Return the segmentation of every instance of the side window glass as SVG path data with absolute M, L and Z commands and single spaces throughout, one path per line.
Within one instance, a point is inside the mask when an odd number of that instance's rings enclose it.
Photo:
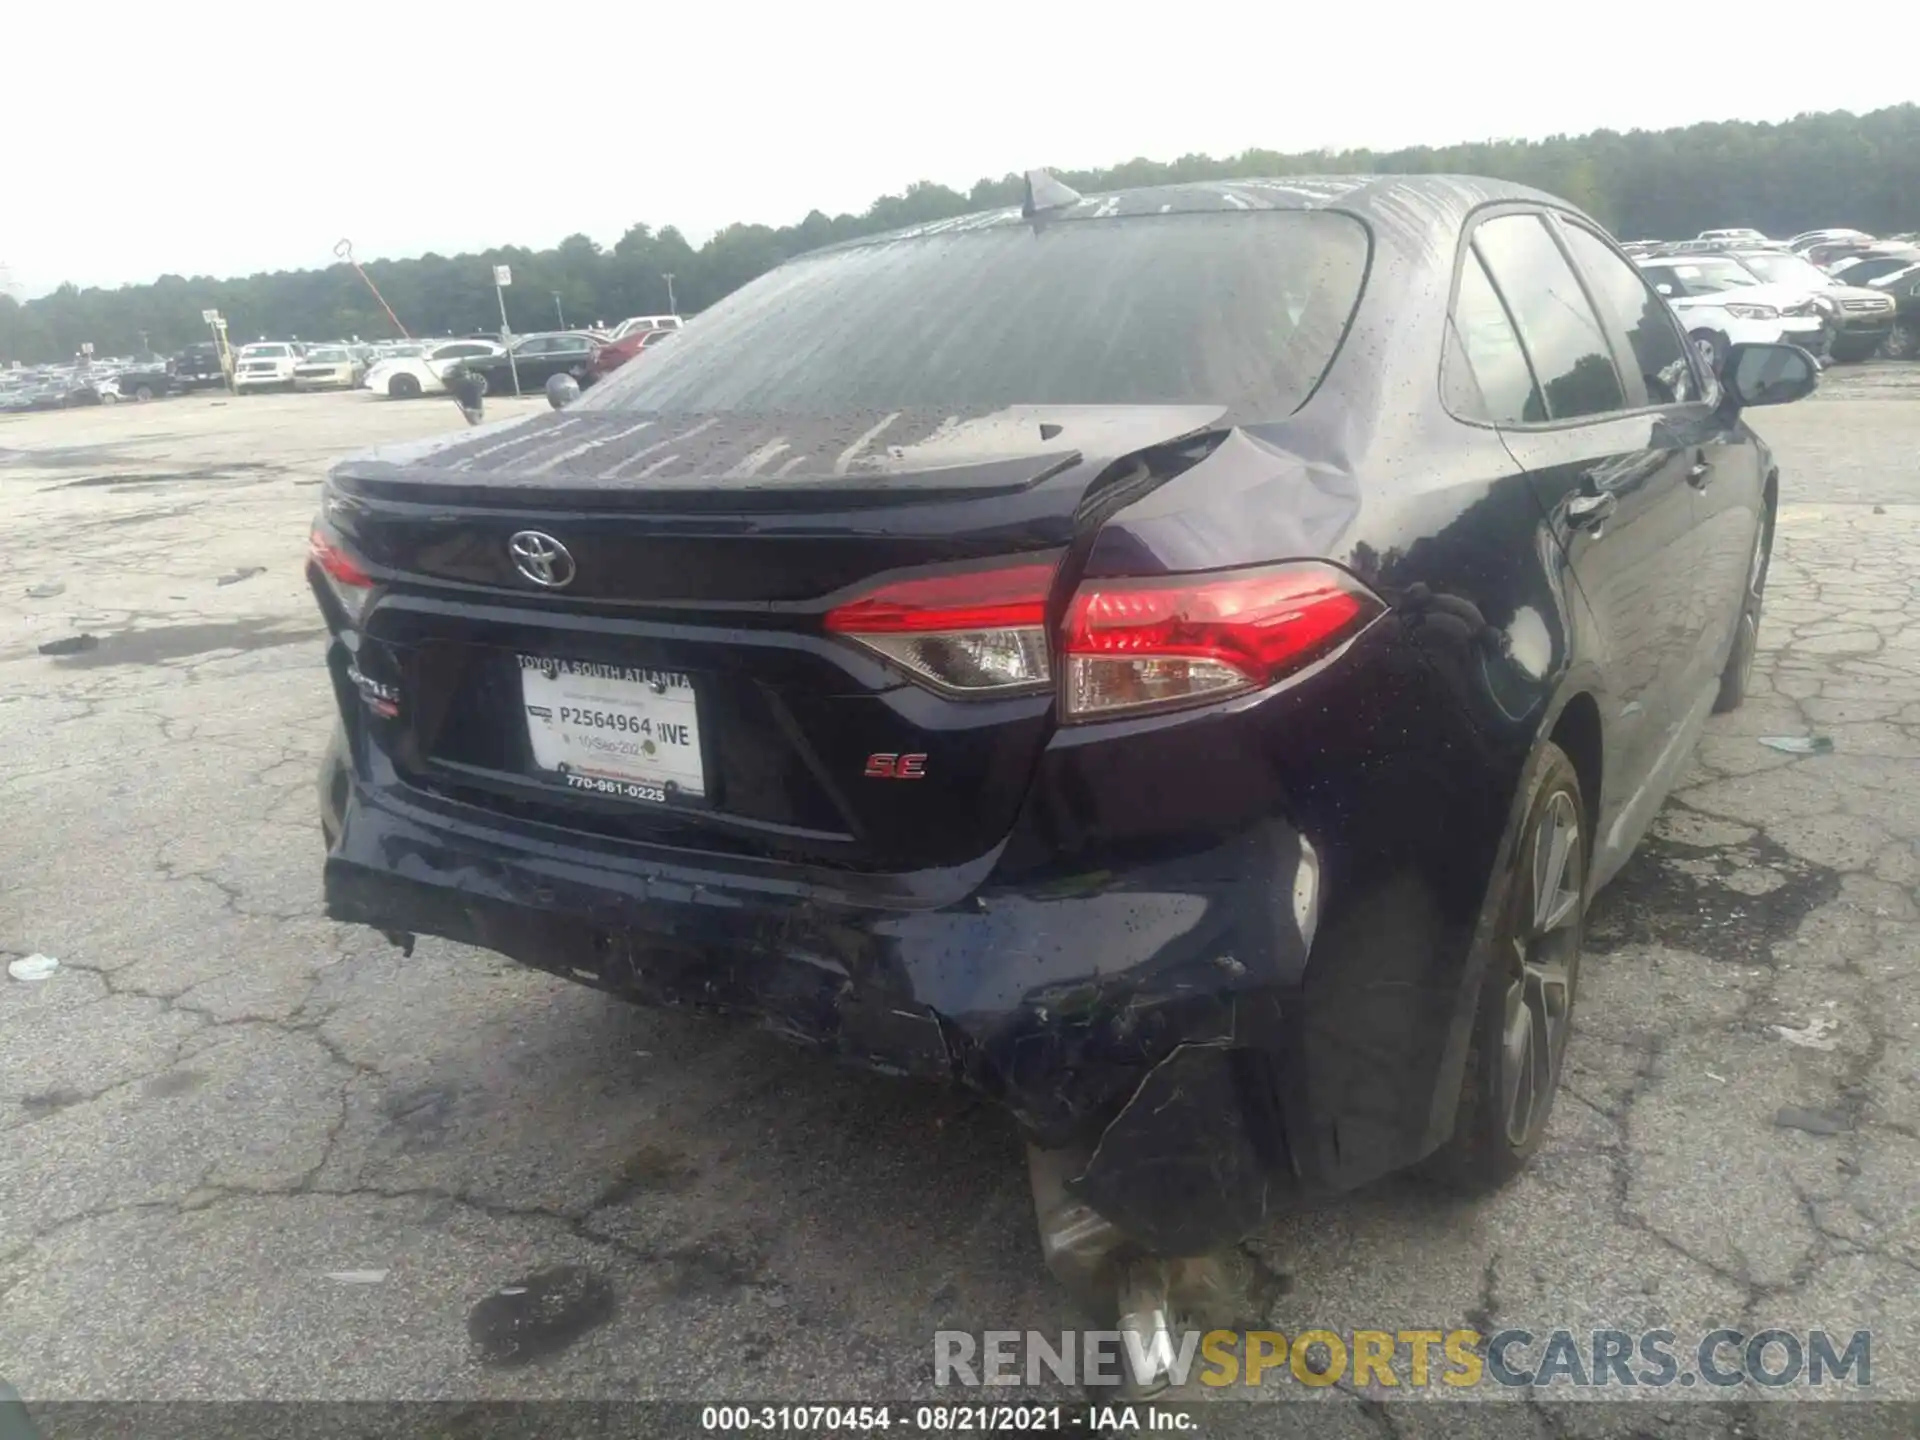
M 1626 333 L 1636 365 L 1645 382 L 1649 402 L 1658 405 L 1698 401 L 1701 397 L 1680 332 L 1666 304 L 1648 286 L 1635 268 L 1615 254 L 1598 236 L 1576 223 L 1562 222 L 1569 248 L 1592 286 L 1595 297 L 1618 329 Z
M 1505 310 L 1477 256 L 1469 248 L 1464 259 L 1443 369 L 1443 383 L 1449 408 L 1464 417 L 1484 419 L 1493 423 L 1540 423 L 1548 418 L 1542 397 L 1527 358 Z
M 1556 420 L 1604 414 L 1626 408 L 1627 400 L 1603 330 L 1576 278 L 1540 216 L 1508 214 L 1477 226 L 1473 243 L 1508 308 L 1540 382 L 1549 417 Z

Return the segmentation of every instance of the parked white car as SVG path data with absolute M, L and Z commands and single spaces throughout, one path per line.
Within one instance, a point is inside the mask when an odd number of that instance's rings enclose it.
M 1699 354 L 1718 371 L 1731 345 L 1743 343 L 1791 343 L 1822 356 L 1830 334 L 1830 321 L 1811 297 L 1792 288 L 1760 282 L 1753 273 L 1731 258 L 1703 253 L 1645 258 L 1636 262 L 1656 289 L 1673 308 Z
M 422 347 L 419 354 L 392 356 L 377 363 L 368 371 L 363 384 L 376 394 L 395 399 L 413 398 L 424 394 L 445 393 L 444 376 L 457 361 L 503 354 L 503 348 L 496 343 L 477 339 L 461 339 Z
M 1769 239 L 1762 231 L 1750 228 L 1728 228 L 1701 231 L 1697 238 L 1702 241 L 1749 243 L 1764 243 Z
M 631 317 L 623 321 L 613 330 L 610 339 L 615 342 L 626 338 L 637 331 L 676 330 L 683 328 L 683 319 L 677 315 L 649 315 Z
M 1861 231 L 1847 228 L 1828 228 L 1803 232 L 1794 236 L 1787 242 L 1790 248 L 1797 253 L 1803 252 L 1815 244 L 1845 242 L 1870 243 L 1874 237 Z
M 298 390 L 337 388 L 353 389 L 364 372 L 362 363 L 348 346 L 317 346 L 310 349 L 294 368 L 293 387 Z
M 303 348 L 296 344 L 281 342 L 257 342 L 242 347 L 236 355 L 233 384 L 236 393 L 263 389 L 292 387 L 296 368 L 301 358 Z

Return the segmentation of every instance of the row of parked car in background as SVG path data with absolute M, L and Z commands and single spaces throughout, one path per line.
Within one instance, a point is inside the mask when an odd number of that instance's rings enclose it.
M 1777 241 L 1754 229 L 1718 229 L 1684 241 L 1636 241 L 1623 246 L 1680 317 L 1701 355 L 1717 363 L 1733 343 L 1786 341 L 1803 346 L 1824 361 L 1853 362 L 1880 356 L 1892 359 L 1920 359 L 1920 233 L 1880 238 L 1853 229 L 1821 229 Z
M 584 389 L 648 348 L 678 332 L 684 322 L 678 315 L 634 316 L 615 327 L 536 333 L 502 340 L 493 334 L 371 342 L 348 341 L 321 343 L 262 339 L 231 351 L 231 389 L 237 394 L 276 391 L 365 389 L 384 398 L 403 399 L 446 392 L 448 375 L 459 365 L 480 379 L 484 393 L 512 393 L 516 379 L 524 393 L 538 393 L 551 376 L 569 373 Z M 229 387 L 226 361 L 212 341 L 189 346 L 171 358 L 154 355 L 95 360 L 89 356 L 69 364 L 0 371 L 0 412 L 144 401 L 201 389 Z

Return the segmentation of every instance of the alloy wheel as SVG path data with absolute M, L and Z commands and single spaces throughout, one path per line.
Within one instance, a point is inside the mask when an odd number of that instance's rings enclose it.
M 1518 1149 L 1532 1141 L 1543 1122 L 1560 1073 L 1569 1031 L 1578 954 L 1585 869 L 1581 825 L 1573 795 L 1561 789 L 1547 798 L 1523 852 L 1511 937 L 1512 963 L 1507 985 L 1502 1036 L 1504 1124 L 1508 1143 Z

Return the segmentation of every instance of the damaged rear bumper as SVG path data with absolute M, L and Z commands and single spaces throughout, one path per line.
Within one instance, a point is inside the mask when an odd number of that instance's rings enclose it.
M 968 1085 L 1007 1107 L 1032 1145 L 1092 1155 L 1071 1189 L 1134 1241 L 1160 1254 L 1198 1255 L 1246 1235 L 1297 1193 L 1340 1189 L 1418 1158 L 1434 1076 L 1404 1075 L 1385 1099 L 1405 1135 L 1340 1150 L 1338 1097 L 1381 1093 L 1382 1066 L 1368 1062 L 1369 1087 L 1348 1083 L 1355 1045 L 1313 1020 L 1307 958 L 1318 900 L 1319 857 L 1285 826 L 1270 822 L 1201 854 L 1039 885 L 995 885 L 991 854 L 971 869 L 884 876 L 703 869 L 632 846 L 484 816 L 388 782 L 369 784 L 349 764 L 337 834 L 325 866 L 326 913 L 335 920 L 465 942 L 644 1003 L 738 1014 L 865 1068 Z M 360 757 L 378 774 L 388 768 L 377 752 Z

